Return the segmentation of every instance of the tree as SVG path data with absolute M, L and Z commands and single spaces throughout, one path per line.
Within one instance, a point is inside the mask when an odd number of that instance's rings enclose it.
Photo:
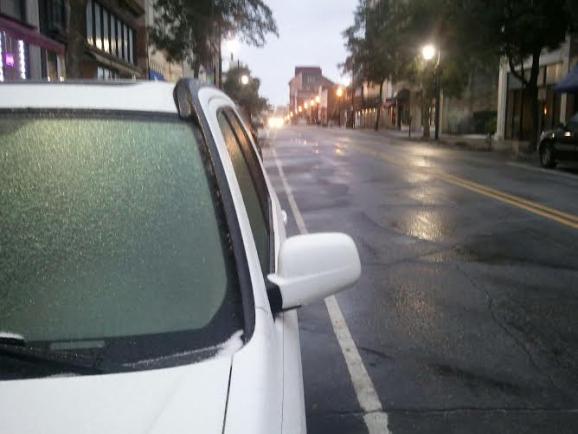
M 531 103 L 531 131 L 529 151 L 535 150 L 539 131 L 539 116 L 538 83 L 540 54 L 544 51 L 558 48 L 565 39 L 567 34 L 575 25 L 572 14 L 576 12 L 575 0 L 454 0 L 454 9 L 461 22 L 462 43 L 473 51 L 484 52 L 492 51 L 506 58 L 509 64 L 511 74 L 520 81 Z M 529 70 L 524 66 L 529 61 Z
M 169 61 L 181 62 L 186 60 L 190 63 L 197 78 L 201 66 L 211 63 L 216 52 L 220 52 L 220 44 L 223 36 L 236 34 L 246 43 L 256 46 L 262 46 L 265 42 L 265 37 L 269 32 L 278 35 L 277 27 L 270 8 L 261 0 L 155 0 L 155 7 L 157 14 L 154 24 L 150 30 L 151 41 L 157 49 L 164 50 Z
M 418 85 L 422 90 L 422 117 L 424 129 L 424 136 L 429 137 L 429 122 L 431 102 L 435 95 L 435 82 L 436 76 L 446 95 L 456 96 L 461 93 L 468 77 L 467 72 L 473 68 L 471 53 L 466 53 L 460 50 L 460 44 L 451 38 L 455 31 L 453 16 L 448 13 L 448 0 L 409 0 L 402 2 L 394 0 L 379 0 L 375 2 L 360 0 L 354 16 L 354 24 L 343 33 L 349 55 L 344 65 L 345 69 L 353 70 L 361 81 L 369 81 L 380 86 L 380 101 L 383 101 L 383 85 L 385 80 L 398 81 L 407 81 Z M 434 71 L 433 65 L 423 62 L 420 57 L 420 49 L 425 43 L 433 41 L 445 53 L 442 69 Z M 374 129 L 379 129 L 381 107 L 380 103 Z
M 259 114 L 264 110 L 268 108 L 268 104 L 267 100 L 259 95 L 260 84 L 260 80 L 251 76 L 251 72 L 249 68 L 245 66 L 231 68 L 227 73 L 223 88 L 223 90 L 243 109 L 244 113 L 252 118 Z M 245 85 L 242 79 L 245 76 L 248 80 Z

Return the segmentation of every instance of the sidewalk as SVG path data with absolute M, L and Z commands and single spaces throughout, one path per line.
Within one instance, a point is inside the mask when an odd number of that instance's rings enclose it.
M 368 128 L 357 128 L 356 130 L 377 134 L 398 140 L 403 140 L 441 145 L 452 148 L 480 152 L 494 152 L 516 160 L 527 161 L 536 161 L 536 155 L 525 152 L 528 143 L 519 141 L 507 140 L 492 140 L 491 147 L 487 136 L 474 134 L 464 135 L 454 135 L 444 134 L 440 135 L 439 141 L 436 143 L 432 136 L 428 139 L 422 138 L 422 131 L 412 131 L 410 136 L 408 130 L 380 129 L 378 131 Z

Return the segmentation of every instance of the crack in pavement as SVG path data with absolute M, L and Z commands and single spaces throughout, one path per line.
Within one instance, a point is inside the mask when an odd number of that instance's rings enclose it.
M 544 376 L 553 389 L 557 390 L 566 400 L 568 398 L 566 393 L 556 382 L 547 370 L 541 368 L 530 351 L 519 337 L 506 325 L 501 322 L 497 316 L 494 307 L 494 299 L 486 288 L 481 286 L 461 267 L 459 263 L 454 263 L 455 268 L 469 281 L 473 288 L 485 295 L 488 302 L 487 307 L 494 322 L 498 327 L 512 339 L 518 348 L 520 348 L 527 357 L 530 364 L 538 373 Z

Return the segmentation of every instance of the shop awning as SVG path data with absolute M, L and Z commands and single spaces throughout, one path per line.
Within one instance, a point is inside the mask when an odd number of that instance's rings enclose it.
M 554 89 L 556 92 L 567 93 L 578 93 L 578 64 L 567 74 L 567 76 L 556 85 Z
M 65 50 L 64 45 L 49 38 L 37 31 L 35 27 L 26 25 L 16 22 L 4 17 L 0 16 L 0 30 L 7 32 L 11 36 L 17 39 L 23 40 L 25 43 L 37 46 L 64 56 Z

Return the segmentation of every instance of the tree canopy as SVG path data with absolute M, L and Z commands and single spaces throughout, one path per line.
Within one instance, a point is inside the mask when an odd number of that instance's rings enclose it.
M 404 1 L 388 0 L 359 0 L 353 25 L 344 32 L 345 44 L 349 54 L 343 66 L 357 77 L 357 82 L 367 81 L 380 85 L 385 78 L 394 81 L 409 81 L 421 86 L 426 104 L 432 96 L 433 82 L 432 65 L 420 60 L 420 49 L 427 41 L 435 44 L 441 54 L 439 76 L 440 83 L 445 95 L 460 96 L 471 71 L 491 67 L 498 69 L 500 55 L 509 61 L 511 73 L 521 81 L 532 101 L 533 136 L 530 142 L 535 143 L 538 130 L 538 97 L 537 84 L 540 54 L 545 50 L 558 48 L 571 30 L 578 30 L 578 2 L 574 0 L 408 0 Z M 529 70 L 525 70 L 524 65 L 529 61 Z
M 277 27 L 271 10 L 263 0 L 155 0 L 154 6 L 157 13 L 154 23 L 150 31 L 151 41 L 156 48 L 165 51 L 169 60 L 181 62 L 186 60 L 190 62 L 197 76 L 201 65 L 209 64 L 218 50 L 218 45 L 224 37 L 236 35 L 243 41 L 251 45 L 262 46 L 265 42 L 266 35 L 270 33 L 278 35 Z
M 226 74 L 226 78 L 224 82 L 223 89 L 245 112 L 249 116 L 253 117 L 259 114 L 264 110 L 268 108 L 268 100 L 259 95 L 260 83 L 259 79 L 251 76 L 251 71 L 247 66 L 232 67 Z M 242 79 L 245 75 L 248 81 L 244 84 Z

